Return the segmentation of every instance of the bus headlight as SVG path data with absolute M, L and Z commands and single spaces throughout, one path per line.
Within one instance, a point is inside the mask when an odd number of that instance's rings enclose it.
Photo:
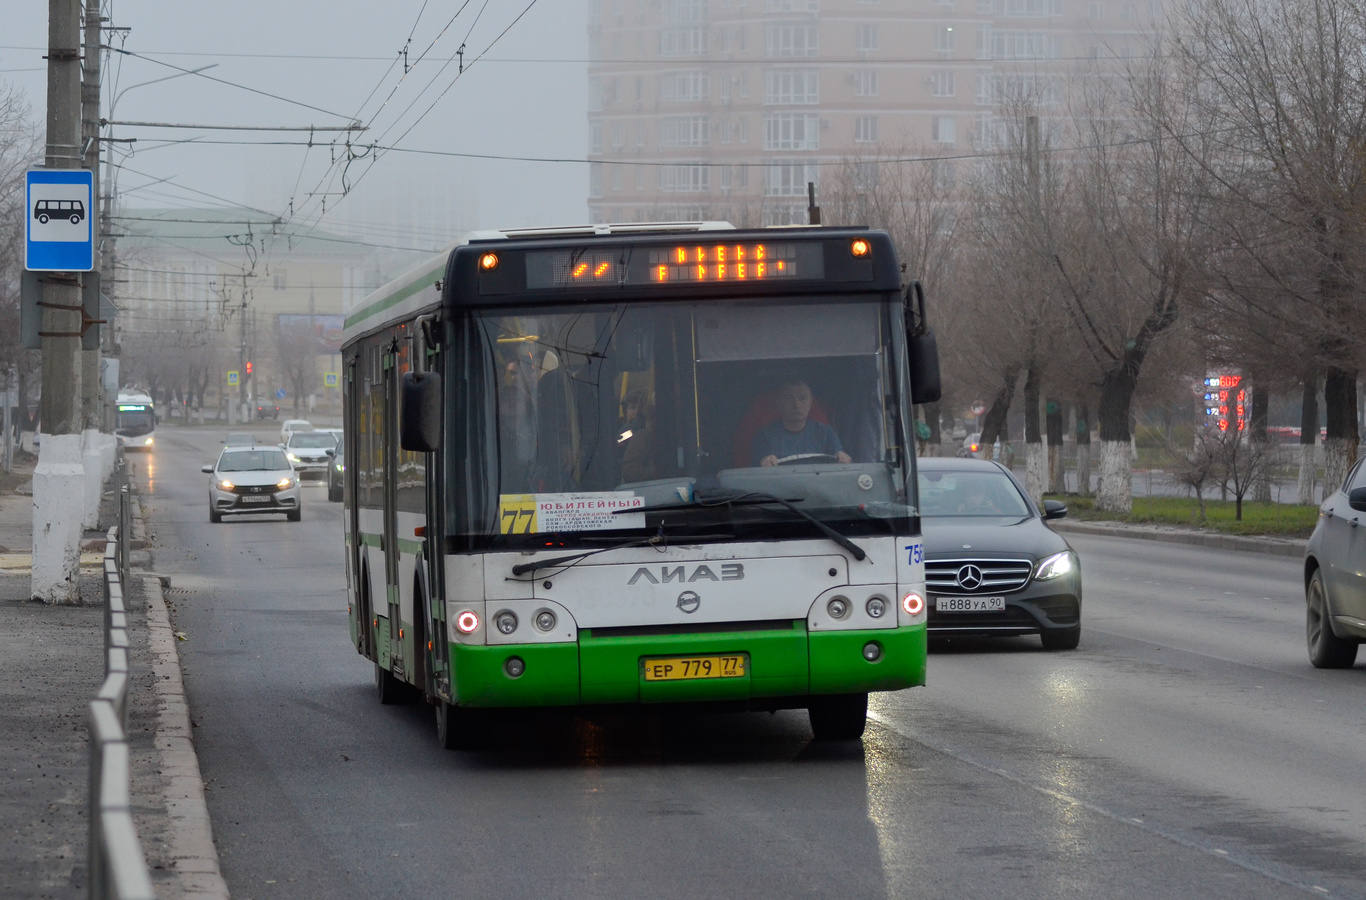
M 831 618 L 838 620 L 844 619 L 848 614 L 850 610 L 850 604 L 844 597 L 835 597 L 830 600 L 827 605 L 827 612 Z
M 546 608 L 537 613 L 534 619 L 534 624 L 537 629 L 543 632 L 550 632 L 556 627 L 557 619 L 554 613 Z
M 494 622 L 495 626 L 500 633 L 504 635 L 510 635 L 518 628 L 518 618 L 512 611 L 504 610 L 496 614 Z
M 1039 563 L 1035 577 L 1036 581 L 1046 581 L 1055 579 L 1071 573 L 1074 567 L 1071 551 L 1064 551 L 1048 557 Z
M 871 618 L 877 619 L 882 617 L 886 611 L 886 603 L 883 598 L 874 596 L 868 600 L 865 607 L 868 614 Z

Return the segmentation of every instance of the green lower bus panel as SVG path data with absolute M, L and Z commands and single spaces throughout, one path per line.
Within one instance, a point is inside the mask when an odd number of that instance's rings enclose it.
M 581 702 L 593 704 L 747 699 L 751 697 L 784 696 L 806 693 L 809 676 L 807 668 L 807 638 L 804 622 L 796 622 L 791 629 L 684 635 L 602 637 L 580 636 Z M 642 670 L 642 659 L 715 656 L 740 653 L 746 656 L 746 671 L 744 677 L 645 682 Z
M 454 645 L 450 647 L 452 698 L 458 705 L 476 707 L 517 707 L 573 705 L 579 703 L 579 648 L 571 643 L 480 646 Z M 505 663 L 514 656 L 524 663 L 523 673 L 514 679 L 507 672 Z
M 829 631 L 810 634 L 810 694 L 859 693 L 870 691 L 890 691 L 925 684 L 927 634 L 925 625 L 885 630 Z M 865 646 L 875 643 L 882 653 L 874 662 L 864 657 Z

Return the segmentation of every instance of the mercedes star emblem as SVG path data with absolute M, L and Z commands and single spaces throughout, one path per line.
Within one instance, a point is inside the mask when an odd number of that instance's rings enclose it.
M 966 590 L 974 590 L 980 587 L 983 581 L 983 575 L 981 570 L 977 566 L 969 564 L 963 566 L 958 570 L 957 577 L 957 582 L 960 587 Z

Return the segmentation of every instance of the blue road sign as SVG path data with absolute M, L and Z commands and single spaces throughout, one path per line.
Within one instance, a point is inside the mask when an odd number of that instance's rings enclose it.
M 94 219 L 93 174 L 90 170 L 74 169 L 33 169 L 26 172 L 25 235 L 25 268 L 34 271 L 91 271 L 94 267 Z
M 286 392 L 283 388 L 275 390 L 275 395 L 276 399 L 284 399 L 286 396 Z

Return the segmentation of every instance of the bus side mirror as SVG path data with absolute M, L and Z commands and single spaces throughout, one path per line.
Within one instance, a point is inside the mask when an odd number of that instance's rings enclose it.
M 907 286 L 905 302 L 905 318 L 907 337 L 908 361 L 913 404 L 935 403 L 941 399 L 942 389 L 939 359 L 935 335 L 927 323 L 924 290 L 919 280 Z
M 908 335 L 908 348 L 910 371 L 912 400 L 913 404 L 935 403 L 941 399 L 942 389 L 937 341 L 932 329 L 926 328 L 921 333 Z
M 400 445 L 404 451 L 433 452 L 438 449 L 441 429 L 441 384 L 435 372 L 408 372 L 403 375 L 401 396 Z

